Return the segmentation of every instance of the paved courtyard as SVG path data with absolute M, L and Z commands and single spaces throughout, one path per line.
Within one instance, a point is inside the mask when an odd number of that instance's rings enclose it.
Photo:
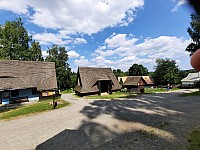
M 1 150 L 9 150 L 50 149 L 54 150 L 57 149 L 75 149 L 79 150 L 84 149 L 86 150 L 91 149 L 121 149 L 156 150 L 165 149 L 176 150 L 181 149 L 183 150 L 188 148 L 187 139 L 188 135 L 194 127 L 200 126 L 200 97 L 196 96 L 192 97 L 180 97 L 179 95 L 186 92 L 190 92 L 193 90 L 180 90 L 175 92 L 167 93 L 148 94 L 129 99 L 101 100 L 86 100 L 83 98 L 79 99 L 70 95 L 62 95 L 62 98 L 71 102 L 71 106 L 55 110 L 32 116 L 8 121 L 0 121 L 0 132 Z

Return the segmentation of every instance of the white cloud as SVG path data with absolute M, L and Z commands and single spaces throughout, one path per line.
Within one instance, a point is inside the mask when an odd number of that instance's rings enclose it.
M 145 39 L 143 43 L 136 45 L 136 49 L 137 49 L 144 52 L 143 53 L 148 55 L 149 58 L 173 58 L 180 57 L 188 55 L 188 53 L 184 50 L 191 41 L 189 40 L 184 40 L 183 38 L 179 38 L 174 36 L 161 36 L 157 38 L 151 38 Z
M 178 11 L 178 9 L 182 5 L 186 4 L 187 2 L 186 0 L 175 0 L 175 2 L 177 2 L 177 4 L 175 5 L 175 7 L 170 11 L 175 12 Z M 177 1 L 178 1 L 178 2 Z
M 79 57 L 79 54 L 74 51 L 70 51 L 66 54 L 68 54 L 69 58 L 75 58 Z
M 7 0 L 0 0 L 0 9 L 7 10 L 11 11 L 18 14 L 27 14 L 28 12 L 28 7 L 27 0 L 12 0 L 12 2 Z
M 105 40 L 105 42 L 109 48 L 116 48 L 120 46 L 121 46 L 122 42 L 124 46 L 128 47 L 130 46 L 138 40 L 135 38 L 127 39 L 127 35 L 125 34 L 113 34 L 113 35 Z
M 136 9 L 142 7 L 144 4 L 144 0 L 121 0 L 120 2 L 116 2 L 116 0 L 61 0 L 63 1 L 57 0 L 47 0 L 49 1 L 44 0 L 40 1 L 14 0 L 11 2 L 7 0 L 0 0 L 0 9 L 8 10 L 18 14 L 29 14 L 31 19 L 30 21 L 41 27 L 54 29 L 58 29 L 66 33 L 72 33 L 70 34 L 79 33 L 83 33 L 91 35 L 92 33 L 96 33 L 102 30 L 107 27 L 110 27 L 123 25 L 127 25 L 134 20 L 135 14 Z M 30 13 L 28 8 L 30 8 L 36 13 Z
M 69 43 L 72 42 L 72 41 L 69 36 L 64 35 L 60 34 L 46 33 L 45 31 L 44 33 L 40 33 L 36 34 L 33 35 L 33 39 L 35 39 L 35 40 L 40 42 L 40 43 L 45 45 L 52 44 L 64 45 Z
M 136 44 L 136 42 L 140 39 L 138 39 L 131 35 L 121 34 L 113 34 L 113 35 L 106 39 L 103 46 L 99 46 L 92 55 L 94 57 L 91 61 L 91 63 L 96 63 L 98 67 L 99 66 L 109 65 L 114 67 L 115 68 L 119 68 L 125 70 L 123 71 L 127 71 L 128 69 L 133 63 L 142 64 L 152 70 L 155 64 L 155 60 L 158 58 L 168 58 L 177 60 L 177 63 L 183 67 L 181 63 L 184 59 L 188 59 L 188 53 L 184 50 L 191 41 L 180 38 L 173 36 L 160 36 L 156 38 L 146 38 L 142 43 Z
M 47 51 L 42 51 L 42 54 L 43 58 L 46 58 L 48 55 Z
M 91 66 L 92 64 L 90 61 L 83 56 L 80 56 L 80 59 L 78 59 L 74 60 L 74 64 L 77 66 Z
M 88 42 L 83 38 L 76 38 L 74 42 L 74 44 L 84 44 Z

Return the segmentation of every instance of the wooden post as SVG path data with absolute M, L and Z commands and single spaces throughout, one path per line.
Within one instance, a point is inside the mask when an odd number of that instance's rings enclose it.
M 99 91 L 98 95 L 101 95 L 101 84 L 99 80 L 98 83 L 98 87 Z
M 55 102 L 55 90 L 53 93 L 53 109 L 55 109 L 57 105 L 57 102 Z
M 108 93 L 111 94 L 112 94 L 112 81 L 110 81 L 108 85 Z

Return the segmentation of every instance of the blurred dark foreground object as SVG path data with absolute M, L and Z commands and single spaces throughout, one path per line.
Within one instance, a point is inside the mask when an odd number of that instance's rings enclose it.
M 187 0 L 191 7 L 199 14 L 200 14 L 200 0 Z
M 200 49 L 196 51 L 192 56 L 190 62 L 192 66 L 195 70 L 200 71 Z M 200 14 L 200 0 L 187 0 L 190 5 L 199 16 Z

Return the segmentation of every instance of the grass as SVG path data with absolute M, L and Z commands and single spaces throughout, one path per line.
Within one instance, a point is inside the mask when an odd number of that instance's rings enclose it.
M 122 98 L 128 98 L 136 96 L 137 94 L 126 92 L 115 92 L 115 93 L 104 95 L 95 95 L 85 96 L 86 99 L 107 99 Z
M 53 110 L 53 106 L 51 105 L 52 101 L 53 100 L 43 100 L 35 103 L 29 104 L 18 105 L 17 107 L 11 107 L 11 109 L 7 108 L 6 112 L 5 110 L 6 108 L 1 110 L 0 113 L 0 120 L 7 119 L 12 119 L 17 117 L 26 116 L 42 112 L 46 111 Z M 59 99 L 55 101 L 59 102 L 58 103 L 58 107 L 57 105 L 56 109 L 64 107 L 70 104 L 69 102 Z
M 190 96 L 200 96 L 200 91 L 195 91 L 197 92 L 187 93 L 186 93 L 179 95 L 183 97 Z
M 188 140 L 188 141 L 190 144 L 190 149 L 188 150 L 200 150 L 200 128 L 198 128 L 194 130 L 191 134 Z
M 147 94 L 151 93 L 162 92 L 166 92 L 167 91 L 166 88 L 145 88 L 145 92 L 146 94 L 149 93 Z
M 68 89 L 66 90 L 61 92 L 61 94 L 67 94 L 74 93 L 73 89 Z
M 145 88 L 145 93 L 147 94 L 156 93 L 163 92 L 167 92 L 167 89 L 165 88 Z M 179 90 L 179 88 L 172 88 L 172 91 Z
M 95 95 L 85 96 L 86 99 L 107 99 L 122 98 L 129 98 L 134 97 L 138 95 L 138 93 L 125 92 L 127 91 L 125 89 L 121 89 L 124 91 L 119 92 L 111 93 L 113 94 L 101 95 Z M 145 88 L 145 93 L 139 93 L 140 95 L 143 94 L 152 94 L 158 92 L 165 92 L 167 91 L 166 88 Z M 180 88 L 174 88 L 171 90 L 177 90 Z

